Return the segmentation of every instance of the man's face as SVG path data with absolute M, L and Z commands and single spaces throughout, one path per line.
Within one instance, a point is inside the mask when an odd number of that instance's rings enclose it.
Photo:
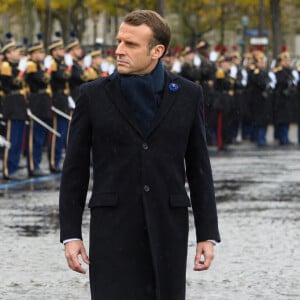
M 229 61 L 224 61 L 220 63 L 220 66 L 223 70 L 228 71 L 229 70 L 231 66 L 231 62 Z
M 92 66 L 97 67 L 99 67 L 101 65 L 102 61 L 102 56 L 98 55 L 92 58 Z
M 262 60 L 259 60 L 256 64 L 259 69 L 264 69 L 266 67 L 267 63 L 268 62 L 264 59 L 260 59 Z
M 41 50 L 37 51 L 36 51 L 31 55 L 32 59 L 33 60 L 40 63 L 41 61 L 42 63 L 45 57 L 45 51 Z
M 70 55 L 71 54 L 73 58 L 78 59 L 80 59 L 83 55 L 83 51 L 81 47 L 79 46 L 78 46 L 74 48 L 70 51 Z
M 52 55 L 53 53 L 53 57 L 58 58 L 63 58 L 65 54 L 65 49 L 61 47 L 62 48 L 57 48 L 53 50 Z
M 285 58 L 287 59 L 283 59 L 283 66 L 287 68 L 289 68 L 291 65 L 291 59 L 289 58 Z
M 143 75 L 151 72 L 155 67 L 159 58 L 161 57 L 164 51 L 164 46 L 160 44 L 153 47 L 149 50 L 149 43 L 153 38 L 153 34 L 151 29 L 147 25 L 143 24 L 138 26 L 134 26 L 124 23 L 122 23 L 120 27 L 116 38 L 118 45 L 115 52 L 117 57 L 117 71 L 121 74 Z
M 15 48 L 14 48 L 9 51 L 8 52 L 6 55 L 9 61 L 13 63 L 17 63 L 20 59 L 21 57 L 19 49 Z

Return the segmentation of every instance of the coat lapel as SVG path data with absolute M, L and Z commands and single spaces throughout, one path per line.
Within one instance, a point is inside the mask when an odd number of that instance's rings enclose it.
M 168 112 L 172 106 L 174 102 L 180 93 L 180 86 L 176 82 L 178 77 L 171 73 L 166 71 L 165 74 L 165 82 L 163 94 L 160 106 L 151 126 L 147 137 L 149 137 L 158 126 Z M 120 112 L 137 132 L 145 139 L 145 136 L 138 125 L 131 109 L 125 98 L 121 92 L 120 81 L 116 77 L 116 73 L 110 76 L 110 80 L 105 87 L 107 94 L 111 100 L 113 102 Z M 174 84 L 175 83 L 178 89 L 176 90 L 170 88 L 170 84 Z
M 148 135 L 149 137 L 158 126 L 163 119 L 164 117 L 169 111 L 180 92 L 180 88 L 176 81 L 178 77 L 171 73 L 166 71 L 165 74 L 165 82 L 163 94 L 161 101 L 161 103 L 157 113 L 153 121 L 149 131 Z M 170 88 L 170 84 L 175 84 L 175 89 Z
M 136 131 L 142 136 L 144 136 L 136 121 L 132 111 L 128 103 L 125 98 L 122 94 L 121 92 L 120 79 L 119 81 L 117 77 L 115 72 L 111 77 L 110 80 L 105 87 L 107 94 L 111 100 L 115 105 L 120 112 Z

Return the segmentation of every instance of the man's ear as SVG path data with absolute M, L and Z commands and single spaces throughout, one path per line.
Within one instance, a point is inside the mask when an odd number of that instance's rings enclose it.
M 161 44 L 157 44 L 159 45 L 155 45 L 152 50 L 152 58 L 155 59 L 160 59 L 163 55 L 165 50 L 165 46 Z

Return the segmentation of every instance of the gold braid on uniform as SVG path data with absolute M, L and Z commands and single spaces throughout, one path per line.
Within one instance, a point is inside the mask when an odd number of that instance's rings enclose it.
M 89 80 L 89 76 L 88 71 L 85 70 L 81 76 L 80 77 L 82 81 L 88 81 Z
M 42 79 L 43 82 L 47 84 L 49 83 L 51 79 L 51 75 L 47 73 L 44 73 Z
M 71 72 L 67 70 L 65 70 L 62 75 L 64 79 L 70 79 L 71 75 Z
M 27 64 L 26 72 L 29 74 L 32 73 L 36 73 L 38 71 L 37 64 L 35 62 L 31 61 L 30 60 Z
M 6 76 L 12 76 L 12 70 L 10 65 L 7 61 L 3 61 L 5 62 L 2 62 L 0 71 L 1 75 Z
M 219 68 L 218 70 L 217 68 L 216 75 L 216 79 L 224 79 L 225 77 L 225 71 L 224 70 Z

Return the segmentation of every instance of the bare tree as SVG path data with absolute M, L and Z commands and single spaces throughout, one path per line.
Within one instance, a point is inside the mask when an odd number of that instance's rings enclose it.
M 271 19 L 272 29 L 272 41 L 273 57 L 277 57 L 277 56 L 280 52 L 281 47 L 282 43 L 281 23 L 281 17 L 280 0 L 270 0 Z

